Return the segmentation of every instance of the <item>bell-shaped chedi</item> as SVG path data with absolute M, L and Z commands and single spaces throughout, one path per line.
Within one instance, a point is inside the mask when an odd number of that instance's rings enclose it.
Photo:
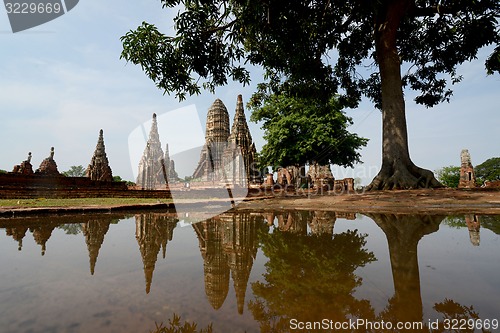
M 14 166 L 13 171 L 11 172 L 24 175 L 30 175 L 34 173 L 33 170 L 33 168 L 31 162 L 31 157 L 32 159 L 31 151 L 30 153 L 29 151 L 27 160 L 24 161 L 19 165 Z
M 35 172 L 35 174 L 51 176 L 57 176 L 61 174 L 58 172 L 57 165 L 54 159 L 54 147 L 51 147 L 51 151 L 49 157 L 45 158 L 42 162 L 39 167 Z
M 220 174 L 222 170 L 223 156 L 224 151 L 227 146 L 227 142 L 230 134 L 229 121 L 229 115 L 227 109 L 224 104 L 220 99 L 216 99 L 209 109 L 207 116 L 206 125 L 205 144 L 201 152 L 199 164 L 193 174 L 193 178 L 205 181 L 219 180 L 222 175 Z
M 86 172 L 86 176 L 92 180 L 99 181 L 113 181 L 112 171 L 109 165 L 109 162 L 105 150 L 103 135 L 103 131 L 101 128 L 95 151 L 90 163 L 87 168 Z
M 157 122 L 157 118 L 156 114 L 153 114 L 152 124 L 145 150 L 139 164 L 138 176 L 136 182 L 136 184 L 144 189 L 155 189 L 165 187 L 167 183 L 167 171 L 165 166 L 164 155 L 159 136 Z

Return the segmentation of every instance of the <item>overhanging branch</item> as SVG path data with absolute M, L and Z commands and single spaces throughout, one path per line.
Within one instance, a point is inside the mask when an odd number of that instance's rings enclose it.
M 436 6 L 424 7 L 416 7 L 416 6 L 410 11 L 410 15 L 416 17 L 433 16 L 437 14 L 442 15 L 454 15 L 458 13 L 460 9 L 456 8 L 453 8 L 448 6 L 434 5 Z

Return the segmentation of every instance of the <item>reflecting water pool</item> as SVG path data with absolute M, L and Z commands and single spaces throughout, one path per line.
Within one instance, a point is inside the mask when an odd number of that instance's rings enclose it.
M 167 328 L 174 315 L 203 329 L 211 324 L 214 332 L 320 332 L 339 330 L 362 332 L 394 331 L 420 323 L 407 331 L 428 331 L 441 332 L 461 328 L 460 332 L 499 331 L 500 307 L 500 216 L 472 215 L 451 216 L 419 215 L 350 214 L 318 211 L 276 211 L 272 212 L 228 213 L 194 224 L 178 220 L 174 214 L 102 215 L 87 215 L 34 218 L 0 219 L 0 332 L 151 332 L 161 323 Z

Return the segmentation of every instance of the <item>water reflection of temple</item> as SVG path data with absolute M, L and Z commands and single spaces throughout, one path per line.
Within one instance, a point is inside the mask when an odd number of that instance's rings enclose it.
M 268 225 L 274 225 L 275 221 L 277 222 L 277 228 L 282 231 L 287 231 L 303 235 L 307 235 L 309 230 L 311 234 L 319 235 L 324 234 L 328 234 L 333 235 L 334 226 L 337 218 L 341 218 L 350 220 L 354 220 L 356 217 L 355 213 L 339 213 L 328 211 L 287 211 L 283 212 L 271 212 L 262 214 L 266 220 Z
M 99 251 L 103 243 L 105 234 L 108 232 L 111 220 L 106 220 L 98 219 L 96 220 L 91 220 L 87 222 L 81 224 L 82 231 L 84 236 L 87 247 L 89 253 L 90 269 L 91 274 L 94 275 L 95 267 L 99 253 Z
M 173 231 L 177 223 L 177 219 L 173 217 L 160 214 L 142 214 L 135 216 L 136 222 L 136 237 L 142 257 L 146 284 L 146 293 L 150 292 L 154 271 L 158 255 L 161 249 L 163 258 L 166 258 L 166 247 L 168 242 L 172 240 L 173 236 Z
M 257 235 L 258 229 L 263 226 L 263 220 L 260 215 L 242 214 L 223 214 L 214 218 L 192 225 L 199 240 L 199 246 L 204 262 L 204 274 L 206 295 L 212 307 L 217 310 L 223 305 L 229 290 L 230 276 L 232 277 L 237 301 L 238 313 L 243 314 L 246 290 L 251 270 L 256 256 L 258 245 Z
M 23 246 L 23 240 L 28 230 L 31 232 L 36 243 L 41 246 L 41 256 L 45 255 L 47 247 L 46 244 L 51 236 L 53 231 L 58 225 L 58 223 L 52 223 L 48 223 L 40 224 L 41 223 L 33 224 L 23 224 L 6 227 L 6 233 L 8 236 L 12 236 L 14 240 L 18 242 L 18 250 L 21 251 Z
M 469 237 L 471 242 L 473 246 L 479 246 L 480 244 L 480 223 L 479 216 L 470 214 L 471 215 L 465 215 L 465 219 L 469 233 Z

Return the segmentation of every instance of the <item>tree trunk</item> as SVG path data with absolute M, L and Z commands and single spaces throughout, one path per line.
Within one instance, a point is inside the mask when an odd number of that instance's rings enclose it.
M 409 153 L 405 109 L 405 104 L 402 87 L 401 70 L 401 65 L 397 47 L 397 30 L 408 9 L 409 1 L 389 0 L 387 4 L 380 12 L 376 18 L 375 31 L 375 43 L 377 60 L 379 67 L 381 82 L 382 110 L 383 124 L 382 168 L 379 173 L 368 186 L 368 190 L 387 189 L 401 189 L 437 187 L 442 186 L 434 177 L 433 172 L 418 167 L 411 161 Z

